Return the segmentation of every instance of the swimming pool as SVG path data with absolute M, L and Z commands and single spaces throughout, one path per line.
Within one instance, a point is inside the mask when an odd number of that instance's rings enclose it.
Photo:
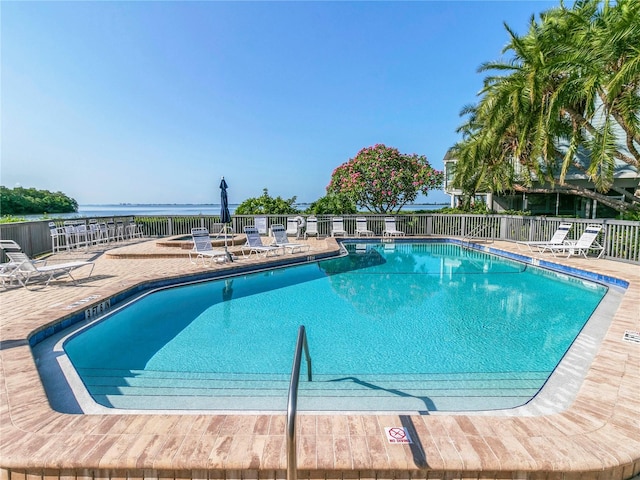
M 298 324 L 306 325 L 314 368 L 314 382 L 301 382 L 299 408 L 303 410 L 431 410 L 458 411 L 509 408 L 528 402 L 540 389 L 606 292 L 604 287 L 447 243 L 345 243 L 349 256 L 226 279 L 164 289 L 147 295 L 108 316 L 95 325 L 69 338 L 63 346 L 95 401 L 106 406 L 127 409 L 283 409 Z

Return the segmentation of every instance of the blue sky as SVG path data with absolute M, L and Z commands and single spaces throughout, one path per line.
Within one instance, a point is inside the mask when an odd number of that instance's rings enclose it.
M 18 185 L 62 192 L 82 203 L 218 203 L 220 176 L 227 178 L 230 203 L 259 196 L 266 187 L 271 195 L 311 202 L 323 196 L 333 170 L 355 156 L 360 149 L 380 142 L 404 152 L 426 155 L 433 167 L 442 170 L 444 153 L 460 138 L 456 132 L 462 107 L 476 101 L 485 74 L 476 73 L 480 63 L 499 59 L 508 38 L 502 22 L 525 34 L 530 17 L 557 5 L 558 1 L 506 1 L 312 2 L 112 1 L 1 1 L 0 6 L 1 36 L 1 145 L 0 184 L 11 188 Z M 434 192 L 421 201 L 434 202 L 448 199 L 442 192 Z

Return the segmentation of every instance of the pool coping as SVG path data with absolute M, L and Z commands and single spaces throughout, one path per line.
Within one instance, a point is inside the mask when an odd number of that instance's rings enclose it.
M 577 395 L 570 407 L 559 413 L 526 417 L 455 415 L 298 415 L 298 475 L 304 478 L 331 477 L 390 478 L 412 476 L 483 478 L 541 478 L 542 473 L 567 478 L 629 478 L 640 473 L 640 347 L 622 340 L 625 330 L 640 331 L 640 277 L 637 266 L 597 259 L 552 259 L 533 254 L 532 260 L 556 263 L 567 269 L 588 267 L 595 275 L 626 281 L 627 289 Z M 63 415 L 50 409 L 36 370 L 27 337 L 19 337 L 26 327 L 7 323 L 3 329 L 3 347 L 0 353 L 2 372 L 0 398 L 0 469 L 5 472 L 62 472 L 81 472 L 91 469 L 101 472 L 126 472 L 129 477 L 162 476 L 208 478 L 285 478 L 286 456 L 284 441 L 284 414 L 246 415 Z M 402 427 L 412 434 L 413 444 L 388 443 L 386 427 Z M 39 312 L 26 323 L 41 323 L 29 332 L 51 327 L 51 312 Z M 505 241 L 500 249 L 518 255 Z M 33 295 L 24 293 L 25 302 Z

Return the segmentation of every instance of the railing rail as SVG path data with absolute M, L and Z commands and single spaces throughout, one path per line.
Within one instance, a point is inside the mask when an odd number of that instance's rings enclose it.
M 288 395 L 287 412 L 287 480 L 297 480 L 297 456 L 296 433 L 296 424 L 297 402 L 299 379 L 303 350 L 306 358 L 308 381 L 312 381 L 312 364 L 304 325 L 300 325 L 299 329 L 293 363 Z
M 464 238 L 471 234 L 476 238 L 509 241 L 547 241 L 561 222 L 572 222 L 570 239 L 576 240 L 589 224 L 601 224 L 604 228 L 600 242 L 605 248 L 604 258 L 640 264 L 640 222 L 609 219 L 569 219 L 565 218 L 499 215 L 449 214 L 429 213 L 404 213 L 396 215 L 396 227 L 410 236 L 440 236 Z M 204 227 L 214 234 L 220 229 L 220 218 L 216 215 L 140 216 L 118 217 L 114 220 L 134 221 L 142 226 L 144 236 L 148 238 L 188 235 L 193 227 Z M 28 255 L 35 256 L 52 252 L 52 244 L 47 220 L 0 224 L 0 238 L 17 242 Z M 342 215 L 348 236 L 355 235 L 356 217 L 365 216 L 370 230 L 377 236 L 383 236 L 385 214 L 359 214 L 355 215 Z M 232 226 L 235 232 L 242 232 L 244 226 L 255 225 L 257 216 L 249 215 L 232 215 Z M 326 236 L 331 234 L 331 215 L 317 215 L 319 235 Z M 287 215 L 263 215 L 267 228 L 275 223 L 286 224 Z M 63 220 L 56 220 L 56 224 L 62 227 Z M 105 217 L 97 220 L 104 221 Z M 105 220 L 115 219 L 110 217 Z

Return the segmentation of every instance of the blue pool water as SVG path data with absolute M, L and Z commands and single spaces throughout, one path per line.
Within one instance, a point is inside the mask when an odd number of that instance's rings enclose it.
M 169 288 L 149 294 L 65 342 L 64 348 L 94 399 L 103 405 L 125 408 L 248 408 L 257 409 L 284 408 L 298 325 L 305 324 L 313 362 L 314 382 L 301 384 L 300 409 L 378 409 L 457 410 L 507 408 L 525 403 L 540 389 L 605 294 L 605 287 L 559 275 L 449 243 L 345 243 L 349 256 L 231 278 Z

